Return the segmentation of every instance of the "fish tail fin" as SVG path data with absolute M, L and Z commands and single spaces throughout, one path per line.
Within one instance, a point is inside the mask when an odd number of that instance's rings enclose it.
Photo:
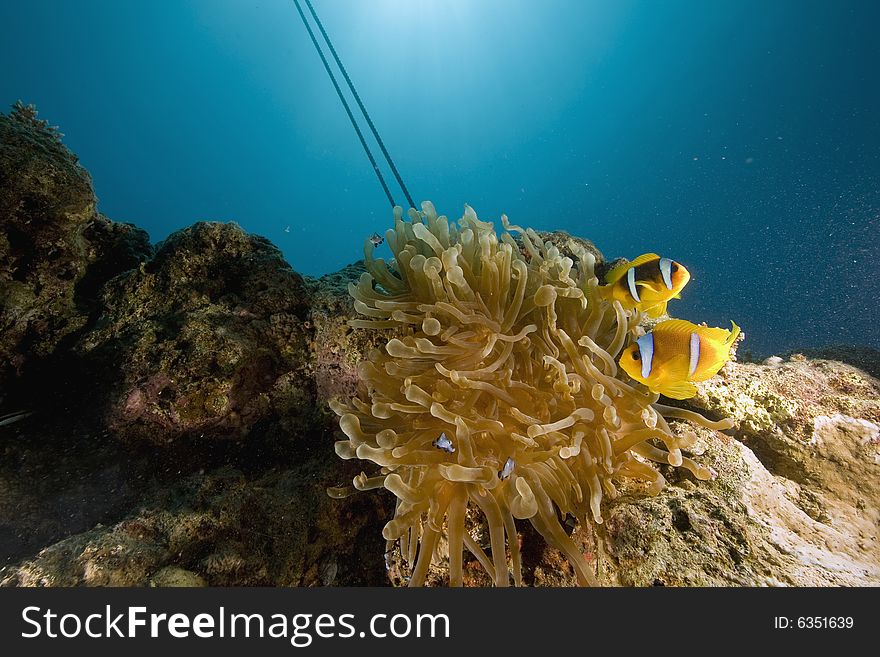
M 741 328 L 732 321 L 732 330 L 728 332 L 724 329 L 715 329 L 713 330 L 724 331 L 729 334 L 721 342 L 721 348 L 716 351 L 714 359 L 710 362 L 706 363 L 705 366 L 700 368 L 703 374 L 694 380 L 703 380 L 710 378 L 722 368 L 731 358 L 731 348 L 741 333 Z
M 606 273 L 605 278 L 606 283 L 610 285 L 621 279 L 626 272 L 631 268 L 635 267 L 652 260 L 658 260 L 660 256 L 653 253 L 648 253 L 642 255 L 631 261 L 622 263 L 614 267 Z
M 732 346 L 741 333 L 741 329 L 732 319 L 731 321 L 732 329 L 729 337 L 727 341 L 728 346 Z

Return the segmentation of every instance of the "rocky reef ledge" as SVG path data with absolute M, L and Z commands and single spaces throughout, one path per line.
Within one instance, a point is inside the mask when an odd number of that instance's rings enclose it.
M 386 563 L 381 527 L 392 514 L 391 494 L 360 494 L 341 500 L 328 498 L 325 488 L 349 482 L 364 466 L 336 458 L 333 448 L 337 427 L 326 401 L 356 390 L 356 365 L 375 344 L 375 338 L 345 324 L 355 314 L 346 287 L 364 271 L 359 263 L 316 280 L 296 274 L 270 242 L 227 223 L 199 222 L 152 247 L 144 230 L 100 215 L 89 175 L 52 129 L 29 107 L 18 105 L 0 119 L 0 584 L 7 586 L 110 585 L 192 586 L 215 585 L 381 585 L 403 581 L 394 560 Z M 654 498 L 635 485 L 605 505 L 605 525 L 573 528 L 573 535 L 606 585 L 880 585 L 880 387 L 877 350 L 839 348 L 812 356 L 794 354 L 760 363 L 731 363 L 687 404 L 710 416 L 732 415 L 737 424 L 727 435 L 701 430 L 692 452 L 719 474 L 712 482 L 698 482 L 685 470 L 665 468 L 670 485 Z M 524 581 L 537 586 L 573 586 L 576 577 L 566 560 L 523 525 Z M 465 564 L 466 584 L 488 583 L 477 564 Z M 438 567 L 428 581 L 442 585 L 445 572 Z

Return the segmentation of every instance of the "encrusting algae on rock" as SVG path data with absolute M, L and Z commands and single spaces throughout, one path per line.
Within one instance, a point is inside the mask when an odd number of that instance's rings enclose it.
M 448 545 L 450 585 L 462 585 L 464 548 L 475 556 L 497 586 L 523 583 L 515 519 L 528 520 L 548 543 L 566 554 L 582 586 L 599 582 L 559 520 L 569 514 L 582 521 L 602 522 L 601 499 L 616 496 L 615 479 L 628 478 L 646 481 L 654 494 L 667 483 L 652 462 L 684 467 L 701 480 L 711 479 L 711 471 L 681 453 L 695 439 L 691 431 L 676 436 L 666 418 L 684 419 L 710 429 L 729 429 L 731 421 L 712 422 L 694 412 L 658 404 L 658 394 L 643 391 L 626 380 L 614 361 L 628 343 L 640 336 L 642 313 L 600 293 L 593 253 L 572 245 L 572 259 L 534 232 L 502 221 L 505 229 L 500 236 L 469 207 L 456 226 L 424 202 L 421 212 L 410 210 L 408 222 L 395 207 L 395 225 L 385 236 L 395 258 L 391 266 L 373 257 L 374 243 L 365 243 L 366 274 L 349 287 L 357 311 L 366 318 L 349 322 L 355 328 L 393 331 L 383 350 L 373 350 L 357 370 L 363 387 L 357 397 L 330 402 L 348 439 L 336 443 L 336 453 L 344 459 L 361 458 L 381 466 L 373 477 L 362 473 L 352 482 L 359 491 L 384 487 L 397 497 L 395 516 L 382 530 L 390 551 L 396 542 L 410 571 L 409 585 L 422 585 L 442 537 Z M 485 519 L 489 534 L 488 554 L 466 528 L 466 515 L 478 510 Z M 342 488 L 329 491 L 336 497 L 351 491 Z

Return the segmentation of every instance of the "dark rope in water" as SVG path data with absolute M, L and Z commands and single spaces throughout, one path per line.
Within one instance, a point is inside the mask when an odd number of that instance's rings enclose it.
M 396 205 L 392 195 L 357 123 L 325 56 L 303 11 L 298 0 L 293 0 L 312 41 L 312 42 L 320 57 L 329 76 L 355 130 L 367 156 L 392 207 Z
M 337 53 L 313 7 L 310 0 L 305 0 L 310 12 L 325 40 L 356 101 L 366 120 L 376 140 L 407 200 L 412 208 L 416 208 L 415 204 L 379 134 Z

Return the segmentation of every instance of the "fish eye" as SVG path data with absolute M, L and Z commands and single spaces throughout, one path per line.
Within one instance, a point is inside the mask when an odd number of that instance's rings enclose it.
M 637 350 L 636 350 L 632 352 L 632 358 L 635 360 L 639 360 L 640 358 L 640 352 Z
M 680 267 L 679 267 L 678 263 L 674 262 L 671 265 L 671 270 L 672 272 L 676 272 L 678 271 Z

